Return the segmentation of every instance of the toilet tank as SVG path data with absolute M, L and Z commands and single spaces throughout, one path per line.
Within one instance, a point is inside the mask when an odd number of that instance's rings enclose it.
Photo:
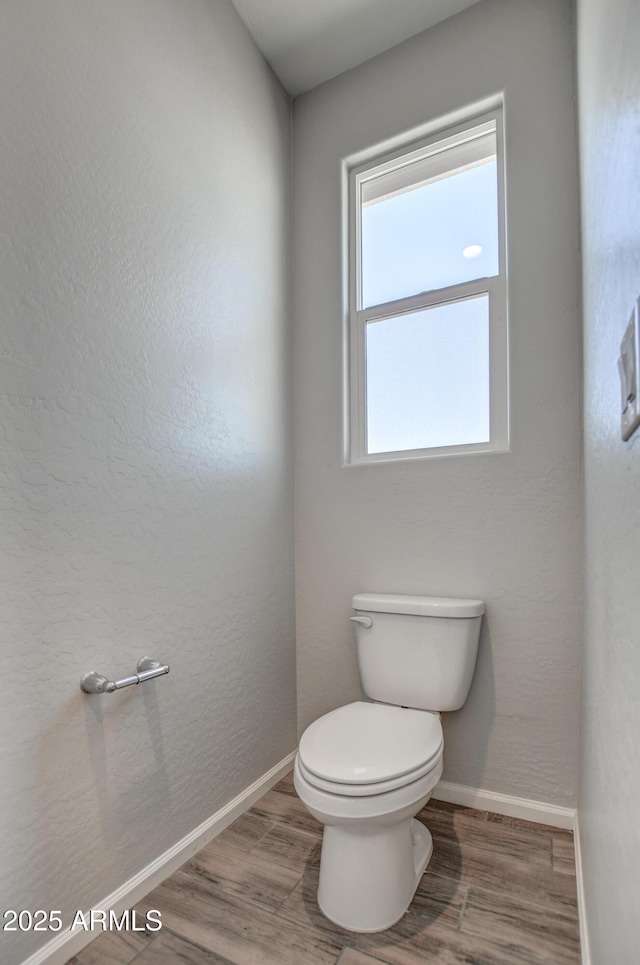
M 362 685 L 365 694 L 375 701 L 433 711 L 454 711 L 462 706 L 468 694 L 475 667 L 484 602 L 477 600 L 382 594 L 358 594 L 351 600 L 355 615 L 352 619 L 356 628 L 358 658 Z

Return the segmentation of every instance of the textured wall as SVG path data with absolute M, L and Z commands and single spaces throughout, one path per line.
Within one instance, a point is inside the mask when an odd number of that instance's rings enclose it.
M 470 596 L 486 599 L 487 611 L 475 680 L 465 709 L 445 719 L 445 780 L 568 806 L 574 803 L 578 736 L 580 548 L 580 379 L 581 353 L 578 308 L 578 204 L 574 108 L 572 3 L 555 0 L 484 0 L 464 12 L 294 101 L 294 236 L 295 240 L 297 609 L 299 724 L 359 695 L 353 635 L 347 620 L 354 591 L 382 591 Z M 435 459 L 342 469 L 341 159 L 477 99 L 505 90 L 511 349 L 512 453 Z
M 620 437 L 619 384 L 616 365 L 620 342 L 640 287 L 640 8 L 634 0 L 580 0 L 578 7 L 579 67 L 582 206 L 584 239 L 586 563 L 585 636 L 580 784 L 578 807 L 588 927 L 593 965 L 636 965 L 640 943 L 640 824 L 638 820 L 640 719 L 640 647 L 637 640 L 640 621 L 640 434 L 623 444 Z
M 0 135 L 3 155 L 0 219 L 2 349 L 0 355 L 2 696 L 0 700 L 1 908 L 88 908 L 182 837 L 291 751 L 295 742 L 290 344 L 287 293 L 290 115 L 288 102 L 227 0 L 6 0 L 0 10 Z M 124 676 L 146 652 L 171 662 L 171 674 L 157 682 L 104 697 L 83 697 L 77 683 L 87 669 Z M 6 965 L 21 961 L 45 935 L 3 936 L 1 958 Z M 79 851 L 89 843 L 98 860 L 88 862 Z

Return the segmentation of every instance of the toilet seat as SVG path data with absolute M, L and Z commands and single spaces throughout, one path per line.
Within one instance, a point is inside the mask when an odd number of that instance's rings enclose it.
M 383 794 L 411 784 L 428 774 L 437 767 L 442 758 L 441 753 L 421 768 L 414 772 L 386 781 L 369 784 L 350 784 L 334 782 L 322 779 L 309 772 L 298 756 L 298 767 L 303 778 L 310 784 L 318 789 L 334 795 L 349 797 L 363 797 Z
M 309 783 L 322 790 L 344 796 L 361 796 L 381 794 L 416 781 L 435 768 L 442 759 L 443 737 L 439 715 L 431 712 L 358 701 L 332 711 L 309 726 L 301 738 L 298 756 L 300 772 Z

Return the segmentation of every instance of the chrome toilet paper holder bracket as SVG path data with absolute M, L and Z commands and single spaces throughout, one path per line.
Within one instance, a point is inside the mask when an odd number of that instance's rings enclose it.
M 138 661 L 136 674 L 118 680 L 112 681 L 103 675 L 93 671 L 84 674 L 80 681 L 80 689 L 87 694 L 94 694 L 111 693 L 122 688 L 138 684 L 170 672 L 170 667 L 151 657 L 143 657 Z

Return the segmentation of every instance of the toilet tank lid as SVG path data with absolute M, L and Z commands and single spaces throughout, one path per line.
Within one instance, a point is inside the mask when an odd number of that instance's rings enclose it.
M 356 594 L 352 599 L 353 609 L 361 611 L 394 613 L 453 618 L 469 618 L 482 615 L 485 611 L 485 606 L 483 601 L 471 599 L 366 593 Z

